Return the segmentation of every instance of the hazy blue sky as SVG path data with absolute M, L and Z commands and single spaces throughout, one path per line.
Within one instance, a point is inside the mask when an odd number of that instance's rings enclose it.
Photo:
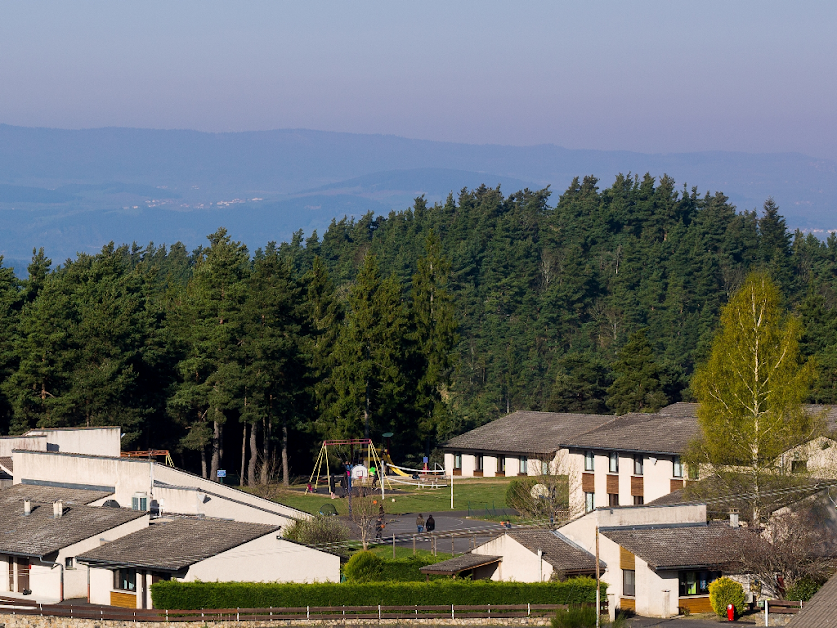
M 327 2 L 323 1 L 275 2 L 108 2 L 0 2 L 0 122 L 16 125 L 66 127 L 126 126 L 224 131 L 299 127 L 479 143 L 533 144 L 552 143 L 573 148 L 627 149 L 648 152 L 707 150 L 794 151 L 837 159 L 837 2 L 706 2 L 448 2 Z

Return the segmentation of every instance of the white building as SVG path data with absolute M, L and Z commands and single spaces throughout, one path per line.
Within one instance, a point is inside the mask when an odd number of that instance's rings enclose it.
M 339 556 L 284 540 L 275 526 L 208 519 L 178 518 L 170 521 L 158 519 L 151 526 L 85 553 L 77 558 L 90 569 L 90 603 L 135 608 L 152 608 L 151 585 L 160 580 L 219 582 L 311 582 L 340 580 L 340 561 Z
M 76 559 L 78 555 L 100 545 L 148 526 L 149 513 L 124 509 L 91 507 L 85 504 L 102 497 L 101 493 L 89 491 L 70 491 L 48 487 L 19 486 L 0 490 L 0 574 L 0 593 L 27 595 L 42 602 L 57 602 L 67 598 L 87 597 L 87 570 L 78 566 Z

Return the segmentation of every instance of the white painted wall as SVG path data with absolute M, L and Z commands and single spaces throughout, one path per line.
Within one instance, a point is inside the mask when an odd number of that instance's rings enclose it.
M 487 454 L 483 456 L 483 469 L 484 477 L 495 477 L 497 469 L 497 456 L 487 455 Z
M 32 450 L 43 451 L 47 451 L 47 440 L 46 436 L 4 436 L 0 438 L 0 457 L 12 457 L 12 451 L 16 449 Z
M 168 512 L 178 512 L 177 508 L 184 508 L 184 515 L 199 512 L 195 492 L 202 491 L 210 498 L 203 503 L 203 513 L 209 516 L 259 523 L 274 523 L 287 526 L 294 519 L 311 517 L 306 513 L 250 494 L 152 461 L 126 458 L 85 455 L 71 455 L 49 452 L 14 451 L 13 457 L 15 468 L 15 483 L 21 483 L 22 479 L 113 487 L 115 491 L 112 497 L 123 507 L 130 507 L 133 495 L 138 492 L 148 493 L 149 498 L 158 499 L 158 491 L 164 502 L 167 498 L 171 501 L 163 505 Z M 154 487 L 154 482 L 163 482 L 170 487 Z
M 30 430 L 26 436 L 46 436 L 48 444 L 47 450 L 60 452 L 106 456 L 119 456 L 121 451 L 121 428 L 117 426 L 81 428 L 47 428 Z
M 471 553 L 493 556 L 502 556 L 502 561 L 492 576 L 491 580 L 502 581 L 531 582 L 548 581 L 552 575 L 553 568 L 548 562 L 540 560 L 537 555 L 508 535 L 504 534 L 474 549 Z

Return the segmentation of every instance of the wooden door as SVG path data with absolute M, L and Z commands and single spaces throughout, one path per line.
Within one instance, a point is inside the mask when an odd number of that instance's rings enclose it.
M 23 592 L 30 589 L 30 564 L 29 559 L 18 558 L 18 592 Z

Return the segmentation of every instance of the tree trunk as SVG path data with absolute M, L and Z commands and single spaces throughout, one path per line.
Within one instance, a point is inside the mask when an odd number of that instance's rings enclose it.
M 207 463 L 206 448 L 202 446 L 200 450 L 201 456 L 201 461 L 202 477 L 206 480 L 208 476 L 207 471 Z
M 264 485 L 268 484 L 269 478 L 269 434 L 268 427 L 269 423 L 263 418 L 263 438 L 262 461 L 260 483 Z
M 247 474 L 248 475 L 247 480 L 248 485 L 253 486 L 256 484 L 256 462 L 258 458 L 257 435 L 257 423 L 254 422 L 251 427 L 250 432 L 250 456 Z
M 248 425 L 245 421 L 242 425 L 242 442 L 241 453 L 240 482 L 240 486 L 245 486 L 246 482 L 245 480 L 246 458 L 247 430 Z
M 288 434 L 287 425 L 283 422 L 282 431 L 282 461 L 283 483 L 285 486 L 289 486 L 290 482 L 289 481 L 288 452 L 287 446 L 288 444 Z
M 212 454 L 211 455 L 210 480 L 217 482 L 218 481 L 217 472 L 220 468 L 220 425 L 218 421 L 213 421 L 213 435 L 211 441 Z
M 368 380 L 366 381 L 365 394 L 364 421 L 364 438 L 369 439 L 369 429 L 370 407 L 371 404 L 370 399 L 370 384 Z

